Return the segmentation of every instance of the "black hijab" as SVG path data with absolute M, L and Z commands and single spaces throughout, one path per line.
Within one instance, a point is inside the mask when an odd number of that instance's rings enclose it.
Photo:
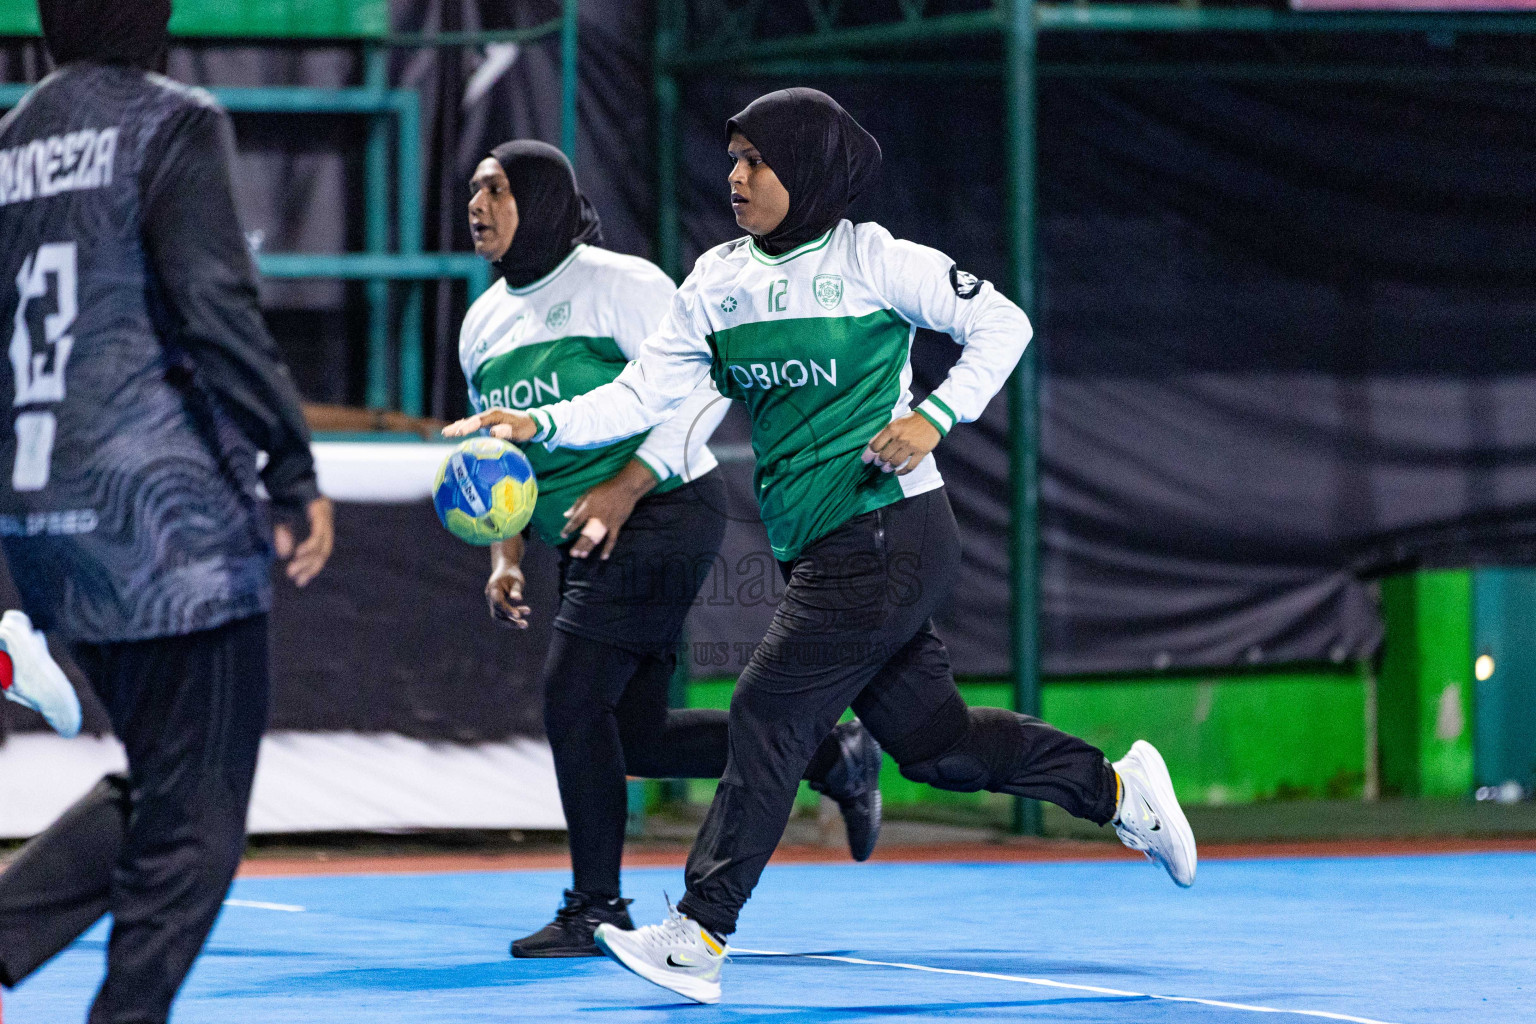
M 768 235 L 756 238 L 758 246 L 771 255 L 779 255 L 822 235 L 836 225 L 849 205 L 876 181 L 882 160 L 879 144 L 832 97 L 810 88 L 790 88 L 761 96 L 727 122 L 727 143 L 733 132 L 739 132 L 754 145 L 789 193 L 789 208 L 783 222 Z
M 120 64 L 156 71 L 164 70 L 169 41 L 168 24 L 171 13 L 171 0 L 38 0 L 40 19 L 47 47 L 56 65 L 80 61 Z
M 519 225 L 507 252 L 493 264 L 511 287 L 523 287 L 550 273 L 578 243 L 603 244 L 599 217 L 585 196 L 579 191 L 571 165 L 559 149 L 537 140 L 516 140 L 497 145 L 490 153 L 502 166 L 518 209 Z

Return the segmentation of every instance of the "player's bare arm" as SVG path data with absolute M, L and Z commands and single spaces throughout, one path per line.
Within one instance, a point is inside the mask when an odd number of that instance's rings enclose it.
M 639 500 L 653 489 L 658 482 L 654 473 L 640 459 L 631 459 L 615 476 L 587 491 L 567 512 L 562 537 L 569 537 L 580 531 L 569 552 L 573 558 L 585 558 L 601 543 L 601 560 L 607 560 L 613 551 L 621 530 Z
M 492 619 L 500 624 L 517 629 L 527 629 L 531 608 L 524 601 L 525 578 L 520 565 L 524 550 L 524 540 L 520 535 L 491 545 L 491 571 L 485 587 L 485 594 Z

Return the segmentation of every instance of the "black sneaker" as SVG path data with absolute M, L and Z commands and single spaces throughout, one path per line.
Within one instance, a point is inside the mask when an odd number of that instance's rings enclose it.
M 604 955 L 594 941 L 594 932 L 600 924 L 609 924 L 624 930 L 634 930 L 627 907 L 634 901 L 628 899 L 595 897 L 572 890 L 564 890 L 564 904 L 557 912 L 553 921 L 542 929 L 511 944 L 511 956 L 518 958 L 545 958 L 599 956 Z
M 882 801 L 879 785 L 882 751 L 880 745 L 857 719 L 836 726 L 831 735 L 838 741 L 841 756 L 822 782 L 810 782 L 811 789 L 829 796 L 838 804 L 845 822 L 850 854 L 855 861 L 863 862 L 871 856 L 879 837 L 882 818 Z

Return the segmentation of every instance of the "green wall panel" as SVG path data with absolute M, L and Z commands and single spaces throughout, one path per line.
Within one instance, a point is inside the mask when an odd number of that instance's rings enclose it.
M 1384 795 L 1466 797 L 1473 784 L 1472 702 L 1473 698 L 1473 573 L 1467 570 L 1422 571 L 1389 578 L 1382 582 L 1382 608 L 1386 626 L 1379 685 L 1379 742 L 1382 786 Z
M 1071 680 L 1046 684 L 1042 708 L 1047 720 L 1100 746 L 1111 759 L 1120 757 L 1138 737 L 1152 742 L 1164 756 L 1181 800 L 1201 805 L 1293 798 L 1347 798 L 1360 796 L 1365 779 L 1365 680 L 1358 671 L 1239 673 L 1168 679 Z
M 178 35 L 200 37 L 335 38 L 364 38 L 381 36 L 389 32 L 388 0 L 173 0 L 172 32 Z M 37 35 L 40 31 L 35 0 L 0 0 L 0 35 Z
M 174 33 L 187 36 L 264 37 L 381 37 L 389 31 L 388 0 L 175 0 L 171 28 Z
M 1473 731 L 1475 781 L 1478 786 L 1497 786 L 1510 780 L 1530 790 L 1536 790 L 1536 731 L 1530 727 L 1536 703 L 1536 611 L 1536 569 L 1526 568 L 1477 569 L 1473 583 L 1475 721 Z M 1476 671 L 1481 657 L 1487 656 L 1484 673 Z
M 0 35 L 40 35 L 40 25 L 35 0 L 0 0 Z
M 1325 670 L 1167 678 L 1048 680 L 1041 695 L 1044 717 L 1100 746 L 1112 759 L 1121 756 L 1137 737 L 1151 741 L 1163 752 L 1182 800 L 1190 803 L 1215 804 L 1291 798 L 1358 797 L 1363 786 L 1365 757 L 1364 678 L 1359 672 Z M 1009 798 L 996 795 L 948 793 L 905 780 L 887 757 L 880 784 L 888 805 L 1006 805 Z M 693 683 L 689 689 L 689 706 L 728 708 L 732 681 L 714 680 Z M 1012 690 L 1007 683 L 969 682 L 960 687 L 972 705 L 1010 706 Z M 714 789 L 710 782 L 693 782 L 689 791 L 690 800 L 707 800 Z M 811 801 L 816 797 L 802 788 L 802 798 Z

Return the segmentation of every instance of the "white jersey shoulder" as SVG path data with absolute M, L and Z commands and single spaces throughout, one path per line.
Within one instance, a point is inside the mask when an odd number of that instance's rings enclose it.
M 855 224 L 843 220 L 825 235 L 777 256 L 768 256 L 748 237 L 715 248 L 701 256 L 684 288 L 696 313 L 711 332 L 760 321 L 808 317 L 859 317 L 891 307 L 880 293 L 869 270 L 869 260 L 891 236 L 877 225 Z
M 461 329 L 459 356 L 464 374 L 469 381 L 484 362 L 520 347 L 575 337 L 613 338 L 627 354 L 653 329 L 676 288 L 662 270 L 644 259 L 582 244 L 547 276 L 519 289 L 498 280 L 470 306 Z
M 600 274 L 611 284 L 620 287 L 647 287 L 664 283 L 670 285 L 671 281 L 659 267 L 644 258 L 593 246 L 578 246 L 578 261 L 582 267 L 595 276 Z

